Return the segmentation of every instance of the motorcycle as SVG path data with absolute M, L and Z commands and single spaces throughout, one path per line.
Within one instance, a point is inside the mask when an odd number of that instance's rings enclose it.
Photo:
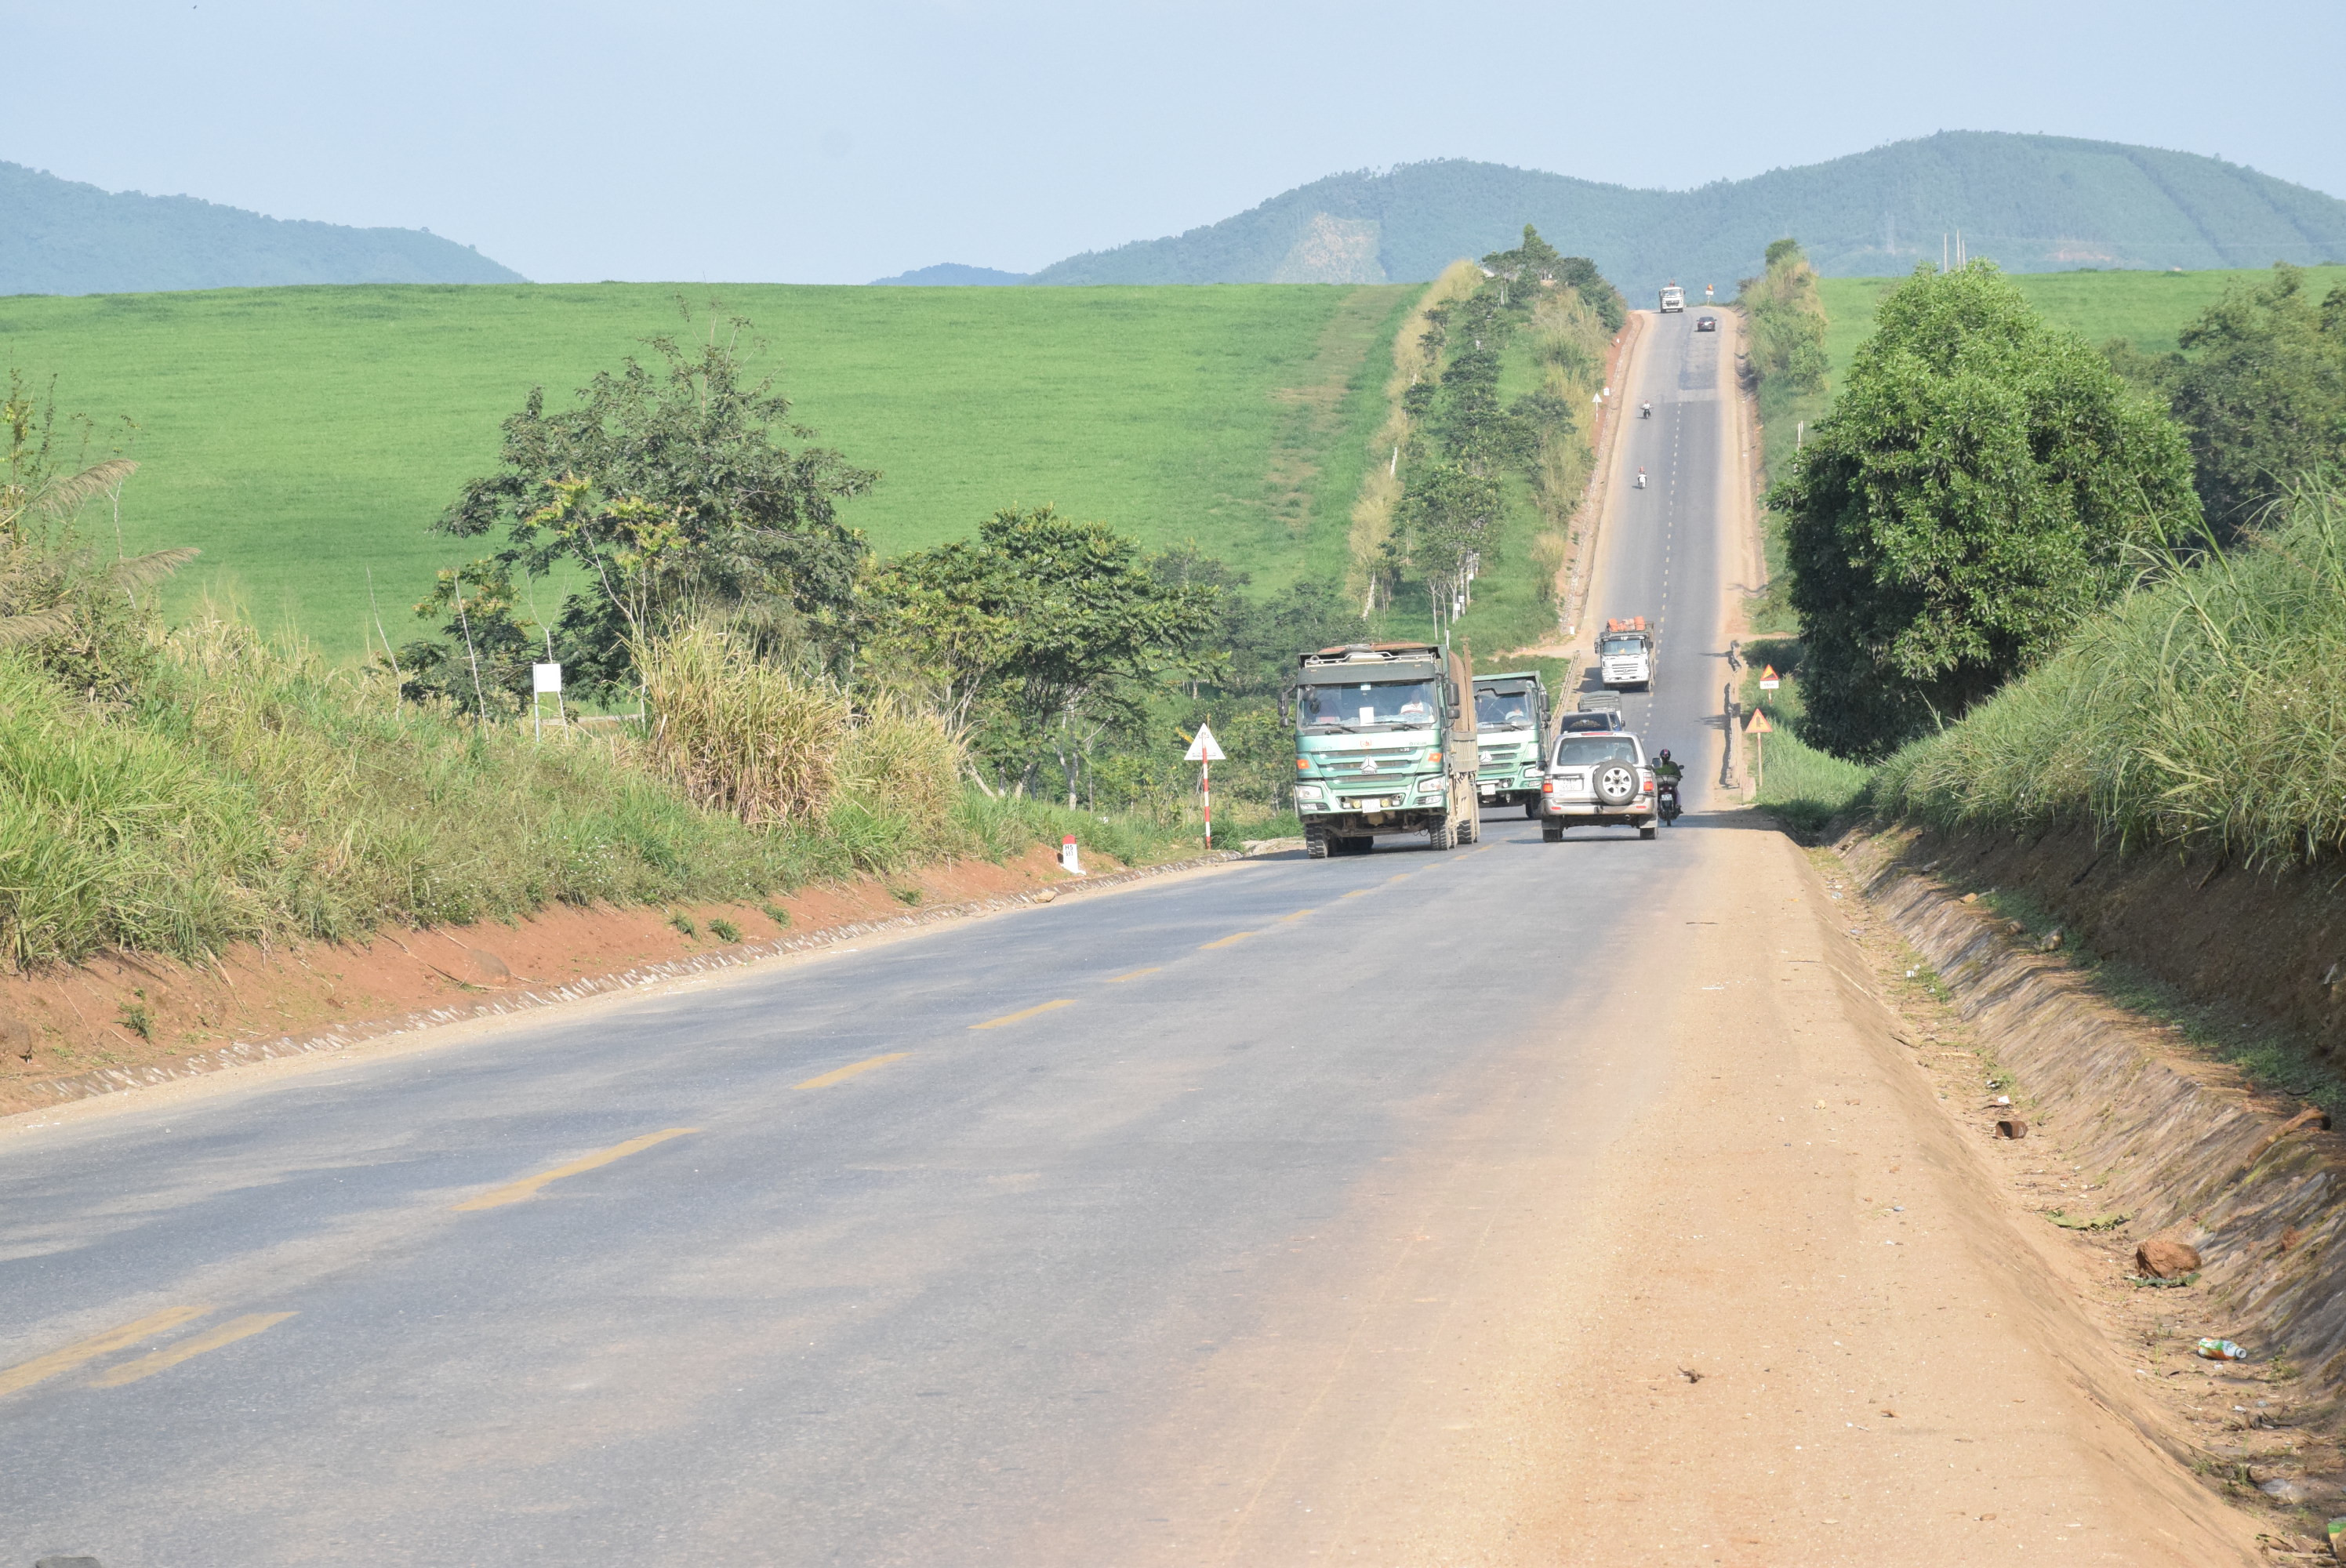
M 1657 782 L 1657 809 L 1663 822 L 1667 824 L 1674 821 L 1681 813 L 1678 779 L 1664 779 Z
M 1647 488 L 1647 477 L 1646 473 L 1641 467 L 1637 472 L 1635 483 L 1635 487 L 1640 489 Z
M 1652 405 L 1648 402 L 1641 403 L 1640 412 L 1641 418 L 1650 419 L 1652 412 Z

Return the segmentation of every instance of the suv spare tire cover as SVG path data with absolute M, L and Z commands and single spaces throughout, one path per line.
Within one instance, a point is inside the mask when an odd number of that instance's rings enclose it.
M 1617 808 L 1629 804 L 1637 794 L 1637 770 L 1627 763 L 1616 761 L 1600 765 L 1594 774 L 1594 790 L 1599 800 L 1606 806 Z

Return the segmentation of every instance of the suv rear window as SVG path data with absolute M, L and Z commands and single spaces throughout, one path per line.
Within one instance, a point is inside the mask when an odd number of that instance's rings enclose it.
M 1555 750 L 1554 765 L 1559 767 L 1589 767 L 1615 760 L 1638 765 L 1640 761 L 1635 738 L 1625 735 L 1566 735 L 1559 738 Z

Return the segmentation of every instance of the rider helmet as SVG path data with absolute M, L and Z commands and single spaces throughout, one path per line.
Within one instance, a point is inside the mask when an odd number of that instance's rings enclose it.
M 1665 748 L 1658 752 L 1658 759 L 1666 761 L 1670 759 L 1671 754 L 1668 748 Z

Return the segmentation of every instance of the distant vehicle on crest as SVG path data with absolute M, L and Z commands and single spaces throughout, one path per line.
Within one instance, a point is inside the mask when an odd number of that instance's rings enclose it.
M 1695 326 L 1696 331 L 1714 331 L 1718 329 L 1716 317 L 1707 313 L 1698 317 Z
M 1659 312 L 1664 313 L 1682 312 L 1685 308 L 1685 297 L 1683 289 L 1674 283 L 1662 289 L 1659 294 Z

